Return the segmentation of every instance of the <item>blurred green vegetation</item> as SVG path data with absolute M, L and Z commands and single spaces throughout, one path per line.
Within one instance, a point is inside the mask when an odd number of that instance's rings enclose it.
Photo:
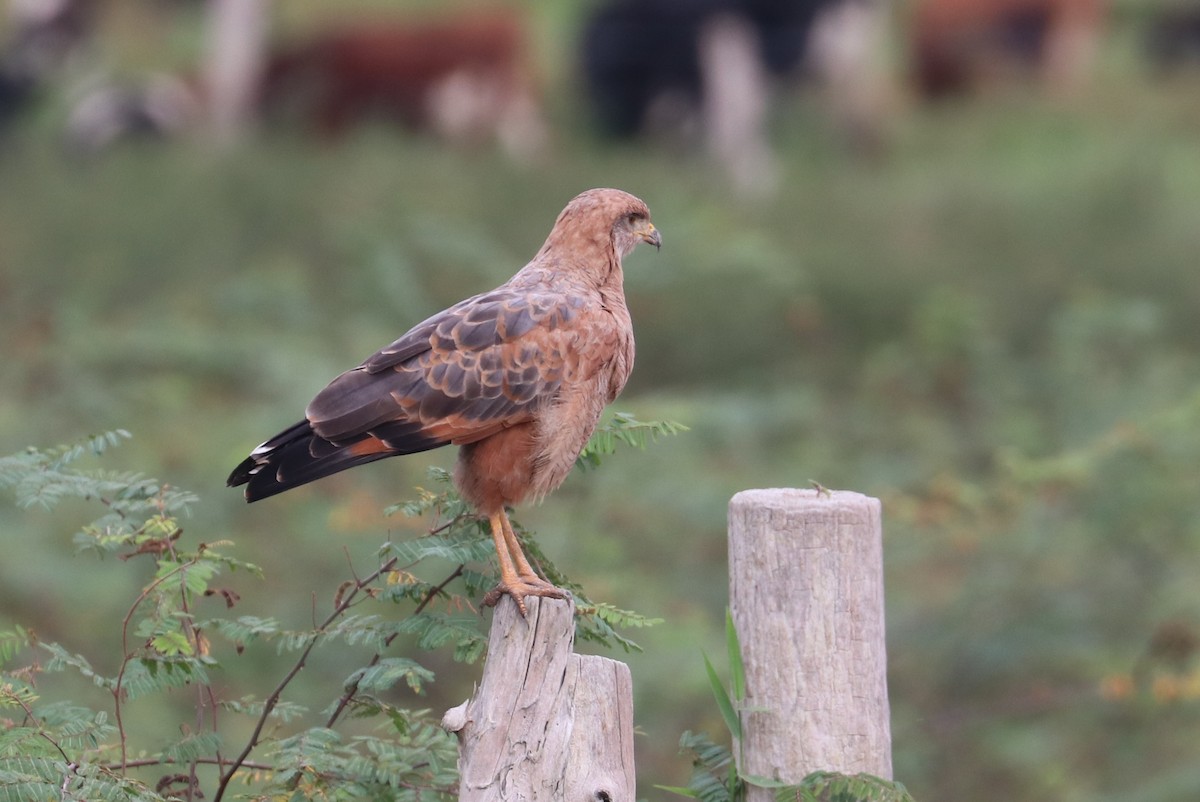
M 1200 584 L 1196 581 L 1200 526 L 1200 98 L 1195 77 L 1152 83 L 1117 33 L 1095 86 L 1068 101 L 1018 92 L 895 113 L 885 154 L 864 162 L 846 152 L 809 98 L 782 104 L 775 129 L 783 181 L 771 200 L 737 201 L 703 160 L 660 147 L 603 145 L 589 134 L 562 66 L 550 93 L 557 142 L 543 164 L 525 169 L 490 151 L 449 150 L 427 139 L 371 127 L 331 146 L 267 131 L 224 153 L 197 142 L 124 146 L 82 165 L 59 152 L 53 100 L 0 143 L 0 454 L 123 426 L 135 440 L 110 455 L 114 467 L 141 470 L 200 493 L 189 529 L 236 540 L 238 557 L 263 566 L 266 580 L 237 579 L 243 606 L 290 623 L 310 619 L 310 594 L 332 570 L 420 527 L 382 511 L 412 494 L 430 464 L 449 466 L 451 451 L 378 463 L 249 508 L 222 483 L 250 447 L 294 420 L 325 382 L 433 311 L 503 281 L 537 249 L 561 205 L 584 187 L 614 185 L 644 197 L 665 237 L 662 253 L 639 252 L 627 261 L 627 289 L 638 335 L 638 366 L 618 409 L 692 428 L 643 452 L 623 451 L 522 515 L 551 558 L 600 600 L 668 621 L 638 637 L 646 653 L 626 656 L 635 680 L 640 786 L 684 784 L 690 765 L 677 751 L 680 732 L 720 729 L 699 655 L 720 651 L 727 594 L 724 533 L 726 500 L 743 487 L 827 485 L 883 498 L 895 775 L 921 801 L 1038 799 L 1164 802 L 1200 796 Z M 112 638 L 114 608 L 130 594 L 87 560 L 62 563 L 81 513 L 68 504 L 46 516 L 1 506 L 0 623 L 20 622 L 76 651 Z M 477 674 L 445 655 L 422 706 L 445 709 L 466 697 Z M 549 10 L 540 19 L 559 51 L 573 21 Z

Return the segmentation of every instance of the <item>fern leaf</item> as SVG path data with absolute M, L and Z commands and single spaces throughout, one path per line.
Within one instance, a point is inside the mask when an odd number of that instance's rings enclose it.
M 107 712 L 93 710 L 64 701 L 39 706 L 36 711 L 42 729 L 63 751 L 72 752 L 98 749 L 116 733 L 116 727 L 109 723 Z
M 224 709 L 253 718 L 257 718 L 261 716 L 265 706 L 265 702 L 246 696 L 236 700 L 222 700 L 219 704 Z M 285 723 L 291 722 L 308 713 L 308 708 L 286 700 L 278 700 L 270 712 L 270 717 Z
M 19 625 L 10 630 L 0 631 L 0 667 L 9 662 L 23 649 L 30 644 L 31 638 L 30 632 Z
M 591 603 L 585 614 L 593 614 L 613 627 L 642 628 L 659 625 L 665 622 L 662 618 L 650 618 L 632 611 L 624 610 L 607 603 Z
M 776 802 L 915 802 L 902 784 L 864 773 L 849 775 L 833 772 L 818 771 L 807 775 L 799 784 L 780 788 L 775 795 Z
M 577 459 L 576 464 L 585 469 L 598 466 L 602 458 L 615 453 L 617 446 L 621 444 L 641 449 L 663 437 L 687 431 L 688 427 L 681 423 L 669 420 L 644 422 L 636 420 L 632 414 L 617 412 L 607 421 L 599 426 Z
M 276 619 L 251 616 L 241 616 L 235 619 L 213 619 L 202 623 L 202 629 L 214 629 L 225 638 L 239 645 L 247 645 L 261 637 L 268 639 L 280 633 L 281 627 Z
M 200 732 L 190 734 L 163 749 L 159 757 L 165 761 L 180 763 L 187 763 L 200 758 L 215 755 L 221 747 L 221 737 L 215 732 Z
M 97 674 L 91 666 L 89 661 L 81 655 L 68 653 L 60 644 L 49 642 L 42 642 L 40 646 L 51 654 L 51 658 L 44 667 L 47 672 L 58 672 L 73 668 L 84 677 L 92 680 L 97 686 L 111 691 L 116 685 L 116 679 Z
M 147 658 L 133 661 L 128 664 L 121 680 L 121 691 L 124 698 L 131 700 L 163 691 L 169 689 L 185 687 L 194 683 L 207 684 L 209 680 L 205 666 L 200 659 L 180 656 L 171 658 Z
M 442 559 L 452 563 L 488 562 L 494 552 L 490 538 L 475 527 L 470 527 L 475 531 L 465 532 L 453 529 L 439 535 L 428 535 L 401 542 L 388 542 L 381 550 L 381 558 L 386 559 L 394 557 L 403 565 L 411 564 L 430 558 Z
M 731 789 L 722 778 L 704 771 L 698 771 L 693 773 L 689 786 L 695 791 L 695 797 L 703 802 L 734 802 L 736 789 Z
M 680 750 L 689 752 L 693 754 L 695 764 L 713 773 L 721 772 L 731 765 L 733 758 L 729 749 L 712 741 L 706 734 L 685 731 L 680 740 Z
M 375 665 L 356 670 L 344 681 L 344 688 L 348 690 L 356 686 L 360 690 L 368 692 L 376 692 L 388 690 L 403 679 L 413 691 L 419 693 L 423 692 L 423 684 L 433 681 L 435 674 L 409 658 L 382 658 Z
M 435 612 L 427 612 L 407 618 L 398 628 L 398 631 L 417 635 L 417 644 L 421 649 L 432 650 L 453 643 L 456 647 L 456 657 L 478 656 L 486 644 L 486 637 L 480 629 L 480 619 L 476 617 L 453 616 Z

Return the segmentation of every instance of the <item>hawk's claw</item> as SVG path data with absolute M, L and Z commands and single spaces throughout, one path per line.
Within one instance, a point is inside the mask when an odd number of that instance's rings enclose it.
M 494 607 L 500 600 L 503 595 L 510 595 L 517 605 L 522 617 L 527 617 L 527 610 L 524 600 L 525 596 L 537 596 L 545 598 L 562 599 L 567 598 L 568 592 L 555 586 L 539 577 L 520 577 L 515 581 L 510 582 L 502 579 L 497 585 L 484 596 L 483 602 L 485 606 Z

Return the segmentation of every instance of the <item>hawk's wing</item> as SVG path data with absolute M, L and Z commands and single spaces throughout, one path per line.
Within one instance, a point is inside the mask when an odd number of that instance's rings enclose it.
M 419 452 L 450 443 L 469 444 L 509 427 L 533 420 L 540 407 L 554 397 L 561 385 L 591 376 L 616 353 L 617 337 L 607 312 L 588 307 L 581 297 L 504 287 L 466 300 L 426 320 L 355 368 L 336 378 L 311 401 L 304 420 L 261 445 L 229 476 L 230 485 L 247 483 L 247 499 L 256 500 L 356 465 L 389 456 Z

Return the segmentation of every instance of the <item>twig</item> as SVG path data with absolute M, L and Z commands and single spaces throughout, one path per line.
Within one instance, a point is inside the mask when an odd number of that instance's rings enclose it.
M 23 699 L 13 694 L 12 699 L 23 709 L 27 718 L 37 729 L 37 735 L 52 745 L 62 757 L 67 769 L 60 790 L 60 800 L 66 800 L 71 777 L 76 773 L 79 765 L 70 759 L 60 744 L 45 731 L 40 721 Z
M 178 762 L 169 758 L 145 758 L 126 761 L 126 768 L 139 768 L 163 765 L 174 765 Z M 268 764 L 248 760 L 243 762 L 242 767 L 255 770 L 268 771 L 276 771 L 278 767 Z M 225 761 L 218 757 L 199 757 L 194 759 L 195 764 L 214 765 L 222 766 Z M 107 764 L 99 764 L 107 768 L 112 768 Z
M 133 657 L 128 644 L 129 628 L 134 614 L 142 602 L 146 600 L 154 589 L 173 576 L 183 572 L 186 567 L 192 565 L 199 559 L 199 554 L 188 562 L 180 565 L 166 574 L 157 578 L 144 588 L 127 612 L 122 623 L 122 649 L 123 657 L 113 690 L 114 700 L 114 709 L 120 744 L 122 772 L 127 761 L 127 738 L 124 727 L 121 698 L 125 673 L 128 666 Z
M 319 642 L 325 630 L 347 610 L 361 588 L 369 584 L 394 567 L 397 557 L 387 561 L 368 577 L 356 583 L 355 587 L 345 595 L 321 625 L 317 627 L 309 642 L 295 663 L 264 702 L 263 709 L 248 741 L 242 751 L 229 765 L 229 769 L 223 773 L 216 793 L 213 802 L 220 802 L 234 776 L 246 762 L 249 755 L 258 744 L 259 740 L 272 711 L 279 701 L 285 689 L 304 667 L 308 657 Z
M 461 576 L 464 569 L 464 564 L 459 564 L 455 570 L 443 581 L 438 585 L 430 589 L 424 598 L 414 611 L 413 616 L 419 615 L 432 600 L 443 591 L 450 582 Z M 334 710 L 325 725 L 327 729 L 333 726 L 358 691 L 360 681 L 356 679 L 346 690 L 339 700 Z M 375 653 L 369 662 L 367 668 L 375 667 L 382 658 L 383 649 Z M 384 648 L 389 647 L 399 633 L 393 633 L 384 640 Z

